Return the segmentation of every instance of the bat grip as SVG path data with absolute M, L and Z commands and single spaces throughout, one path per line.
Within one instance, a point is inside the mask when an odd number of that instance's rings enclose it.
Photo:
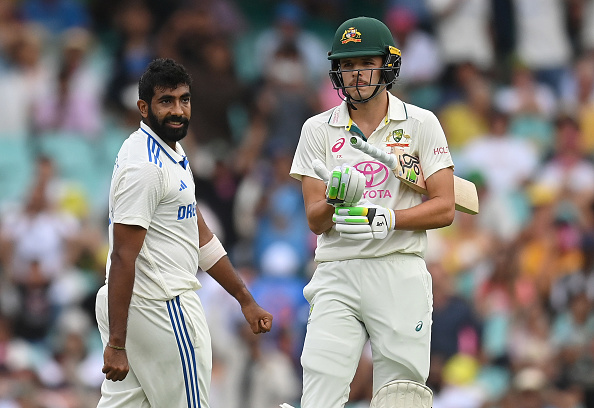
M 375 159 L 381 162 L 387 166 L 391 169 L 395 169 L 397 166 L 397 159 L 395 155 L 389 154 L 379 149 L 358 137 L 353 136 L 349 139 L 351 146 L 369 155 Z

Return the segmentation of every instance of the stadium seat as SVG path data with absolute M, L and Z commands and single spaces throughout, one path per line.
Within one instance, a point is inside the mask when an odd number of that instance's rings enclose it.
M 8 203 L 22 200 L 31 181 L 32 175 L 34 169 L 33 156 L 27 137 L 7 136 L 0 136 L 0 204 L 3 205 Z

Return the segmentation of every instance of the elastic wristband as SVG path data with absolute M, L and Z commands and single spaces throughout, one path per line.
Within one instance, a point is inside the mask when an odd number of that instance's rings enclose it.
M 115 346 L 108 343 L 107 342 L 107 347 L 109 347 L 116 350 L 126 350 L 126 348 L 125 347 Z
M 213 235 L 213 237 L 208 243 L 203 246 L 199 248 L 200 252 L 199 257 L 199 266 L 203 271 L 207 271 L 223 257 L 227 254 L 227 253 L 223 246 L 216 236 L 217 235 Z

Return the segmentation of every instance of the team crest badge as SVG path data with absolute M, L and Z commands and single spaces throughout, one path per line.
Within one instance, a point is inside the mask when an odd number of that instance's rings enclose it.
M 386 145 L 390 147 L 394 146 L 397 147 L 409 147 L 410 143 L 409 144 L 410 135 L 404 133 L 404 129 L 396 129 L 389 134 L 386 138 Z
M 355 27 L 351 27 L 344 31 L 341 40 L 341 44 L 345 44 L 349 42 L 361 42 L 361 34 Z

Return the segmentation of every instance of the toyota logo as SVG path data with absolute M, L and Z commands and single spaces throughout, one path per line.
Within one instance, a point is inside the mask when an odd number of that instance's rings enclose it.
M 356 169 L 366 177 L 366 183 L 365 187 L 368 188 L 375 187 L 385 182 L 389 175 L 389 169 L 384 165 L 380 163 L 373 161 L 365 161 L 354 165 L 355 169 Z

